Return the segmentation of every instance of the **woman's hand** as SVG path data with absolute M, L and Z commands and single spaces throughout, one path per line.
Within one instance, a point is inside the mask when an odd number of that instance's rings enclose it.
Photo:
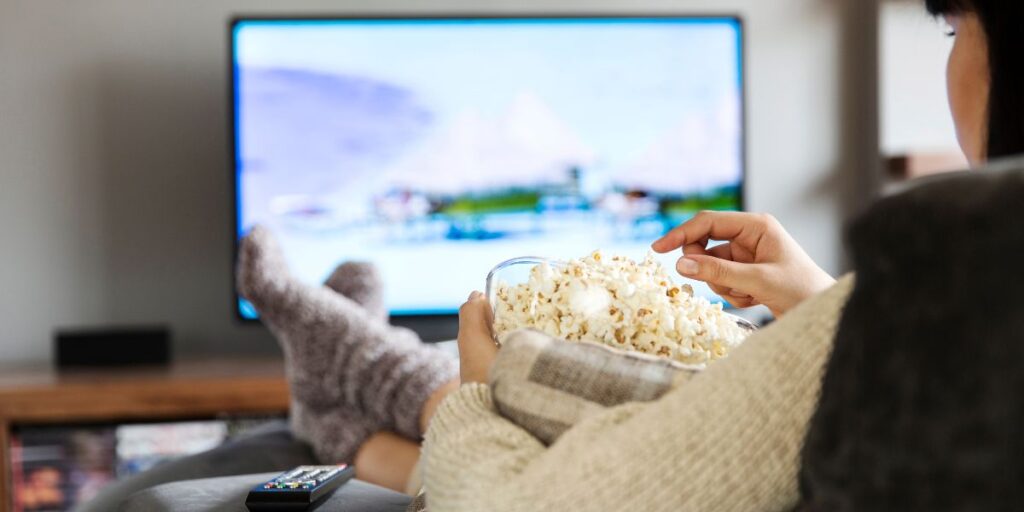
M 732 305 L 742 307 L 764 304 L 778 317 L 805 299 L 831 286 L 836 281 L 813 262 L 773 216 L 763 214 L 705 211 L 674 229 L 651 246 L 656 252 L 665 253 L 681 247 L 684 255 L 677 263 L 677 271 L 684 276 L 703 281 Z M 707 243 L 713 239 L 727 242 L 709 249 Z
M 460 307 L 459 314 L 459 324 L 458 341 L 460 360 L 461 382 L 466 383 L 472 382 L 483 383 L 487 382 L 489 372 L 497 353 L 497 347 L 493 332 L 493 311 L 489 303 L 484 295 L 475 291 L 470 296 L 467 302 Z

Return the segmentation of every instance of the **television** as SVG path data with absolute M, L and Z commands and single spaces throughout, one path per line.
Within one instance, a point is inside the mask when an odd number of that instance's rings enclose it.
M 385 281 L 385 299 L 394 320 L 453 316 L 470 291 L 483 288 L 486 274 L 497 263 L 517 256 L 578 257 L 597 249 L 642 259 L 652 241 L 702 209 L 742 210 L 745 169 L 743 25 L 737 16 L 613 15 L 515 16 L 236 18 L 230 24 L 230 99 L 236 243 L 256 223 L 273 231 L 297 279 L 320 284 L 341 261 L 358 260 L 376 263 Z M 243 319 L 256 319 L 257 311 L 236 295 L 237 312 Z M 659 257 L 672 267 L 678 254 Z M 710 289 L 696 285 L 697 291 L 712 297 Z

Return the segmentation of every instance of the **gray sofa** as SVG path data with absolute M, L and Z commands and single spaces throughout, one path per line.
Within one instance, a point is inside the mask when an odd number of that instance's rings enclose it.
M 107 512 L 120 510 L 126 512 L 161 512 L 166 511 L 225 512 L 245 511 L 244 500 L 250 488 L 286 470 L 300 465 L 317 463 L 309 447 L 293 438 L 285 421 L 272 423 L 236 440 L 209 451 L 162 464 L 150 470 L 119 481 L 107 487 L 95 499 L 75 509 L 80 512 Z M 404 512 L 411 497 L 353 479 L 343 486 L 315 510 L 326 512 L 337 511 L 356 512 Z

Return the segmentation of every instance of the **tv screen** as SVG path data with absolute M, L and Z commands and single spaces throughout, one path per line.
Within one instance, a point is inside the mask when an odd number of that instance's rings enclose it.
M 231 44 L 236 237 L 260 223 L 275 233 L 297 278 L 320 284 L 341 261 L 360 260 L 376 263 L 384 277 L 386 302 L 393 316 L 453 314 L 471 290 L 483 288 L 487 271 L 502 260 L 525 255 L 565 258 L 583 256 L 596 249 L 642 259 L 653 240 L 702 209 L 741 210 L 744 173 L 742 24 L 736 17 L 465 17 L 398 19 L 239 19 L 232 21 Z M 252 306 L 238 299 L 241 317 L 256 318 Z M 673 266 L 676 254 L 662 259 Z

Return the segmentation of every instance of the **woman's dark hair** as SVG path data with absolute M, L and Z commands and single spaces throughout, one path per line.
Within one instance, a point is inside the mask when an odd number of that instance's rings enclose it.
M 907 193 L 882 200 L 851 226 L 848 236 L 857 273 L 856 282 L 838 326 L 832 354 L 823 377 L 819 405 L 809 425 L 802 452 L 800 479 L 803 512 L 974 511 L 1024 510 L 1024 300 L 1019 292 L 1024 288 L 1024 219 L 1019 212 L 1024 190 L 1024 169 L 1013 171 L 967 172 L 941 177 Z
M 1024 153 L 1024 0 L 925 0 L 926 8 L 934 15 L 945 15 L 969 12 L 977 14 L 986 32 L 988 43 L 991 74 L 991 94 L 988 108 L 987 157 L 993 159 Z

